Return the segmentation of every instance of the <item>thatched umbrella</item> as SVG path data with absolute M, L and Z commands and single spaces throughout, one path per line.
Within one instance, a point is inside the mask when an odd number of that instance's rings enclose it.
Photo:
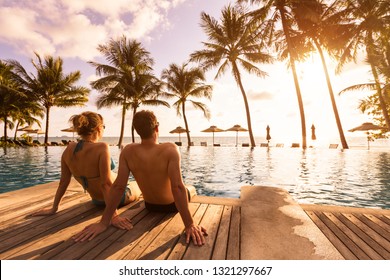
M 244 128 L 237 124 L 232 127 L 226 130 L 227 131 L 235 131 L 236 133 L 236 147 L 238 144 L 238 132 L 243 132 L 248 131 L 248 130 Z
M 226 131 L 215 126 L 210 126 L 210 127 L 204 130 L 201 131 L 204 132 L 212 132 L 213 134 L 213 146 L 214 144 L 214 133 L 217 132 L 222 132 Z
M 267 125 L 266 130 L 267 134 L 266 135 L 266 139 L 268 142 L 269 145 L 269 141 L 271 140 L 270 132 L 270 128 L 269 125 Z
M 385 129 L 385 128 L 374 124 L 369 122 L 366 122 L 361 125 L 349 130 L 350 132 L 361 131 L 366 131 L 367 135 L 368 150 L 370 148 L 369 144 L 370 140 L 370 130 L 378 130 Z
M 179 134 L 179 142 L 181 142 L 181 133 L 184 133 L 188 131 L 186 129 L 181 127 L 182 126 L 179 126 L 174 129 L 175 130 L 170 131 L 171 134 L 175 134 L 175 133 Z
M 312 140 L 316 140 L 315 128 L 314 123 L 311 127 L 312 134 L 311 137 Z
M 74 139 L 74 132 L 76 132 L 76 129 L 74 127 L 70 127 L 68 128 L 60 130 L 63 132 L 72 132 L 73 133 L 72 138 L 73 141 Z

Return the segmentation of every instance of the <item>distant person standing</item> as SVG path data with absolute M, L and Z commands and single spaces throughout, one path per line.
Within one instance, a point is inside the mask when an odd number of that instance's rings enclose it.
M 115 164 L 111 158 L 108 144 L 103 142 L 99 142 L 103 135 L 105 126 L 103 122 L 103 117 L 99 114 L 87 111 L 80 114 L 72 116 L 70 120 L 81 139 L 77 142 L 70 142 L 64 151 L 61 158 L 61 176 L 59 184 L 52 207 L 42 209 L 32 214 L 33 216 L 42 215 L 51 215 L 56 213 L 62 198 L 68 188 L 72 175 L 83 187 L 85 192 L 88 192 L 92 199 L 92 204 L 104 206 L 107 199 L 109 190 L 117 175 L 111 170 L 115 168 Z M 131 189 L 125 186 L 123 189 L 117 205 L 122 206 L 130 203 L 138 198 L 140 191 L 135 188 Z M 125 218 L 119 217 L 114 209 L 112 212 L 112 224 L 120 229 L 128 228 L 130 222 Z
M 184 223 L 186 235 L 186 242 L 189 243 L 191 239 L 195 244 L 200 246 L 205 244 L 206 229 L 194 223 L 188 206 L 191 190 L 184 185 L 180 167 L 180 154 L 177 147 L 174 143 L 168 143 L 158 144 L 159 123 L 152 111 L 141 111 L 134 114 L 133 124 L 135 129 L 141 138 L 141 143 L 135 143 L 127 145 L 121 152 L 119 166 L 118 175 L 110 191 L 106 209 L 100 222 L 88 226 L 73 238 L 77 241 L 81 241 L 90 240 L 105 230 L 109 226 L 112 215 L 120 201 L 121 195 L 126 185 L 131 171 L 143 195 L 145 202 L 145 206 L 149 211 L 168 212 L 179 212 Z M 127 229 L 131 229 L 131 225 L 129 222 Z

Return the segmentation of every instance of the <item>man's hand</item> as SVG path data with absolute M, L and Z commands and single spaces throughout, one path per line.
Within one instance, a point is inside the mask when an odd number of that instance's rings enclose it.
M 205 244 L 205 238 L 203 237 L 208 235 L 206 229 L 201 226 L 192 224 L 185 229 L 186 235 L 186 243 L 190 243 L 190 239 L 192 239 L 193 243 L 198 246 L 201 246 Z
M 89 241 L 91 240 L 99 234 L 106 230 L 107 228 L 107 226 L 102 223 L 96 223 L 89 225 L 86 227 L 80 232 L 73 236 L 73 239 L 77 242 L 82 242 L 87 240 Z
M 58 211 L 56 210 L 58 209 L 50 207 L 52 208 L 45 208 L 35 212 L 30 215 L 31 216 L 47 216 L 55 214 Z
M 131 220 L 127 218 L 125 218 L 118 216 L 116 216 L 112 219 L 111 224 L 114 226 L 120 229 L 131 230 L 133 227 L 132 223 L 131 225 Z

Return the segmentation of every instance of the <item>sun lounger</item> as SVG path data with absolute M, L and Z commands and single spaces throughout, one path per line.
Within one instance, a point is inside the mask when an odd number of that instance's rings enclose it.
M 330 144 L 329 147 L 329 149 L 337 149 L 338 148 L 338 144 Z
M 249 147 L 249 143 L 242 143 L 242 147 Z
M 201 146 L 207 146 L 207 142 L 200 142 Z
M 300 144 L 298 143 L 292 143 L 291 149 L 292 148 L 299 148 L 300 146 Z
M 261 142 L 260 147 L 268 147 L 268 143 L 262 143 Z
M 276 147 L 280 147 L 280 148 L 284 147 L 284 144 L 283 143 L 280 143 L 276 144 Z
M 212 145 L 215 147 L 218 147 L 222 145 L 220 144 L 216 143 Z
M 176 142 L 174 143 L 178 146 L 182 146 L 182 142 Z

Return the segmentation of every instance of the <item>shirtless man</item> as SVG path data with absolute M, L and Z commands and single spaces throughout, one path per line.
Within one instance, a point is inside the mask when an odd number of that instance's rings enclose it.
M 141 138 L 141 144 L 135 143 L 127 145 L 121 153 L 119 163 L 118 175 L 110 191 L 107 205 L 100 222 L 88 226 L 73 238 L 77 241 L 81 241 L 90 240 L 105 230 L 110 225 L 110 221 L 119 202 L 124 189 L 126 186 L 131 171 L 143 195 L 145 202 L 145 206 L 149 211 L 172 212 L 179 212 L 185 226 L 186 238 L 186 242 L 189 243 L 191 239 L 198 246 L 205 244 L 206 229 L 194 223 L 188 207 L 189 193 L 183 182 L 180 166 L 180 154 L 176 145 L 172 143 L 158 144 L 158 128 L 159 124 L 153 112 L 147 111 L 141 111 L 135 114 L 133 121 L 134 127 Z M 126 229 L 133 228 L 129 220 Z

